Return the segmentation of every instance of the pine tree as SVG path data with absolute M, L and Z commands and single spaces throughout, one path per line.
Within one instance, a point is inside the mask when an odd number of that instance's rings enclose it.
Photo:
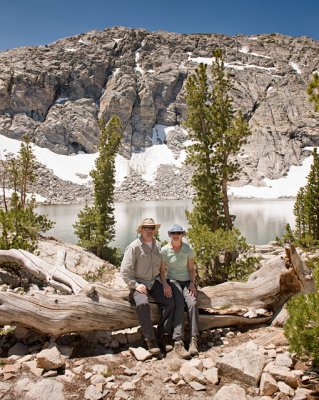
M 220 48 L 214 52 L 211 72 L 213 83 L 213 88 L 209 85 L 207 66 L 201 63 L 193 75 L 189 77 L 186 83 L 186 92 L 185 99 L 188 106 L 186 125 L 189 129 L 189 139 L 193 142 L 187 149 L 187 156 L 186 163 L 194 168 L 191 184 L 197 192 L 193 200 L 193 212 L 187 212 L 187 217 L 190 224 L 189 236 L 196 253 L 197 260 L 201 260 L 201 264 L 206 276 L 210 275 L 213 281 L 216 277 L 216 272 L 219 268 L 220 260 L 216 249 L 224 250 L 224 265 L 229 266 L 239 248 L 235 243 L 243 243 L 237 230 L 233 231 L 226 239 L 223 230 L 232 231 L 234 217 L 230 215 L 227 188 L 229 182 L 235 180 L 240 169 L 239 165 L 232 158 L 246 141 L 250 131 L 241 113 L 235 113 L 229 93 L 231 89 L 231 83 L 229 77 L 225 74 L 223 56 Z M 214 246 L 213 242 L 220 243 L 227 240 L 227 246 Z M 233 239 L 233 247 L 229 246 L 229 237 Z M 233 238 L 237 235 L 237 241 Z
M 310 171 L 307 178 L 307 182 L 306 186 L 299 189 L 294 206 L 294 213 L 296 221 L 295 235 L 300 244 L 307 245 L 314 243 L 319 242 L 319 156 L 316 149 L 314 149 L 312 154 L 313 156 L 313 160 Z
M 305 193 L 305 188 L 301 187 L 298 192 L 297 195 L 293 210 L 295 217 L 295 224 L 296 222 L 295 230 L 295 234 L 297 238 L 304 238 L 306 233 L 305 214 L 305 206 L 304 208 L 305 200 L 304 201 Z
M 103 119 L 100 123 L 99 155 L 95 163 L 95 167 L 90 173 L 93 180 L 94 190 L 94 203 L 91 207 L 87 205 L 78 215 L 79 219 L 74 226 L 76 235 L 80 238 L 78 244 L 94 253 L 98 256 L 105 259 L 110 258 L 114 251 L 107 246 L 113 240 L 115 235 L 114 198 L 115 176 L 115 158 L 118 151 L 122 135 L 122 127 L 118 117 L 114 116 L 106 123 Z
M 316 72 L 313 76 L 313 78 L 310 82 L 307 89 L 307 92 L 309 96 L 309 101 L 314 103 L 314 105 L 315 111 L 319 111 L 319 74 L 317 73 Z
M 0 249 L 8 249 L 12 248 L 23 249 L 33 252 L 37 247 L 37 243 L 40 232 L 45 232 L 51 228 L 55 224 L 45 216 L 35 213 L 36 202 L 34 195 L 28 196 L 30 184 L 36 181 L 35 171 L 36 163 L 35 157 L 32 151 L 30 140 L 28 136 L 24 136 L 18 156 L 10 159 L 2 160 L 2 194 L 4 207 L 0 211 Z M 8 196 L 8 188 L 12 190 L 12 194 Z

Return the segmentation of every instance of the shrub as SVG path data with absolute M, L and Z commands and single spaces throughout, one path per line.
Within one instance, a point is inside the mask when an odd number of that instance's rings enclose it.
M 289 316 L 284 328 L 284 331 L 289 343 L 290 349 L 300 355 L 310 356 L 313 360 L 314 366 L 319 367 L 319 296 L 318 289 L 314 293 L 300 294 L 293 297 L 287 304 L 287 308 Z M 317 289 L 319 283 L 319 259 L 313 262 L 313 273 Z

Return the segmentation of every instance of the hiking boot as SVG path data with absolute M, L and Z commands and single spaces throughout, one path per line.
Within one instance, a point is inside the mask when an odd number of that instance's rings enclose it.
M 182 340 L 176 340 L 174 346 L 174 351 L 180 358 L 185 359 L 189 359 L 191 358 L 191 354 L 185 349 L 184 344 Z
M 172 340 L 168 335 L 164 335 L 164 336 L 159 337 L 158 341 L 161 348 L 167 353 L 173 350 Z
M 192 357 L 193 356 L 198 356 L 199 352 L 198 353 L 197 342 L 197 338 L 193 336 L 191 339 L 190 345 L 189 347 L 189 351 Z
M 154 339 L 146 339 L 146 343 L 148 348 L 148 350 L 152 355 L 156 355 L 160 354 L 160 349 L 156 340 Z

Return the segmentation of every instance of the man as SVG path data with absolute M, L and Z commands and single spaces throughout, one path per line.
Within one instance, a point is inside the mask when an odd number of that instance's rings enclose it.
M 160 247 L 160 243 L 155 240 L 154 236 L 157 234 L 160 224 L 156 224 L 152 218 L 145 218 L 137 228 L 140 237 L 131 243 L 125 251 L 120 270 L 123 279 L 131 290 L 135 302 L 138 319 L 150 353 L 155 355 L 160 353 L 160 349 L 155 334 L 151 319 L 149 297 L 151 296 L 160 307 L 161 311 L 161 316 L 157 330 L 158 338 L 161 344 L 166 345 L 167 339 L 171 334 L 172 330 L 173 315 L 175 307 L 174 298 L 165 296 L 159 275 L 161 262 Z M 168 351 L 173 348 L 167 344 L 164 350 Z

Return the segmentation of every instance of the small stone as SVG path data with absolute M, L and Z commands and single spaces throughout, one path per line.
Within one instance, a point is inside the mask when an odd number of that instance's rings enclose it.
M 132 391 L 136 389 L 136 388 L 135 384 L 134 384 L 130 382 L 124 382 L 121 386 L 121 388 L 125 391 Z
M 152 354 L 148 351 L 145 349 L 141 347 L 136 348 L 132 347 L 129 348 L 130 351 L 138 361 L 145 361 L 151 358 L 152 356 Z
M 197 391 L 201 391 L 206 390 L 206 387 L 203 385 L 195 381 L 191 381 L 193 382 L 188 382 L 188 383 L 193 389 Z
M 124 375 L 131 376 L 135 375 L 138 373 L 134 370 L 129 368 L 125 368 L 124 373 L 123 371 Z
M 55 370 L 51 370 L 46 372 L 42 375 L 42 376 L 46 378 L 50 377 L 54 377 L 58 375 L 57 371 Z
M 171 377 L 171 381 L 176 384 L 177 384 L 177 383 L 180 379 L 180 375 L 178 373 L 174 373 Z
M 83 372 L 84 366 L 83 364 L 79 366 L 72 369 L 73 372 L 78 375 L 81 374 L 82 370 Z
M 203 372 L 203 374 L 209 383 L 214 384 L 218 384 L 219 380 L 218 373 L 218 369 L 214 367 L 213 367 L 209 369 L 208 369 Z
M 203 364 L 203 368 L 208 369 L 209 369 L 215 366 L 215 364 L 211 358 L 205 358 L 202 360 Z
M 122 399 L 126 400 L 129 399 L 130 395 L 123 390 L 121 389 L 119 389 L 115 394 L 114 398 L 117 399 Z
M 84 394 L 84 399 L 89 400 L 97 400 L 101 399 L 103 395 L 102 394 L 100 391 L 98 391 L 94 385 L 91 385 L 87 387 Z
M 295 392 L 290 386 L 285 383 L 281 381 L 278 382 L 278 387 L 280 391 L 281 392 L 290 396 L 293 396 Z

